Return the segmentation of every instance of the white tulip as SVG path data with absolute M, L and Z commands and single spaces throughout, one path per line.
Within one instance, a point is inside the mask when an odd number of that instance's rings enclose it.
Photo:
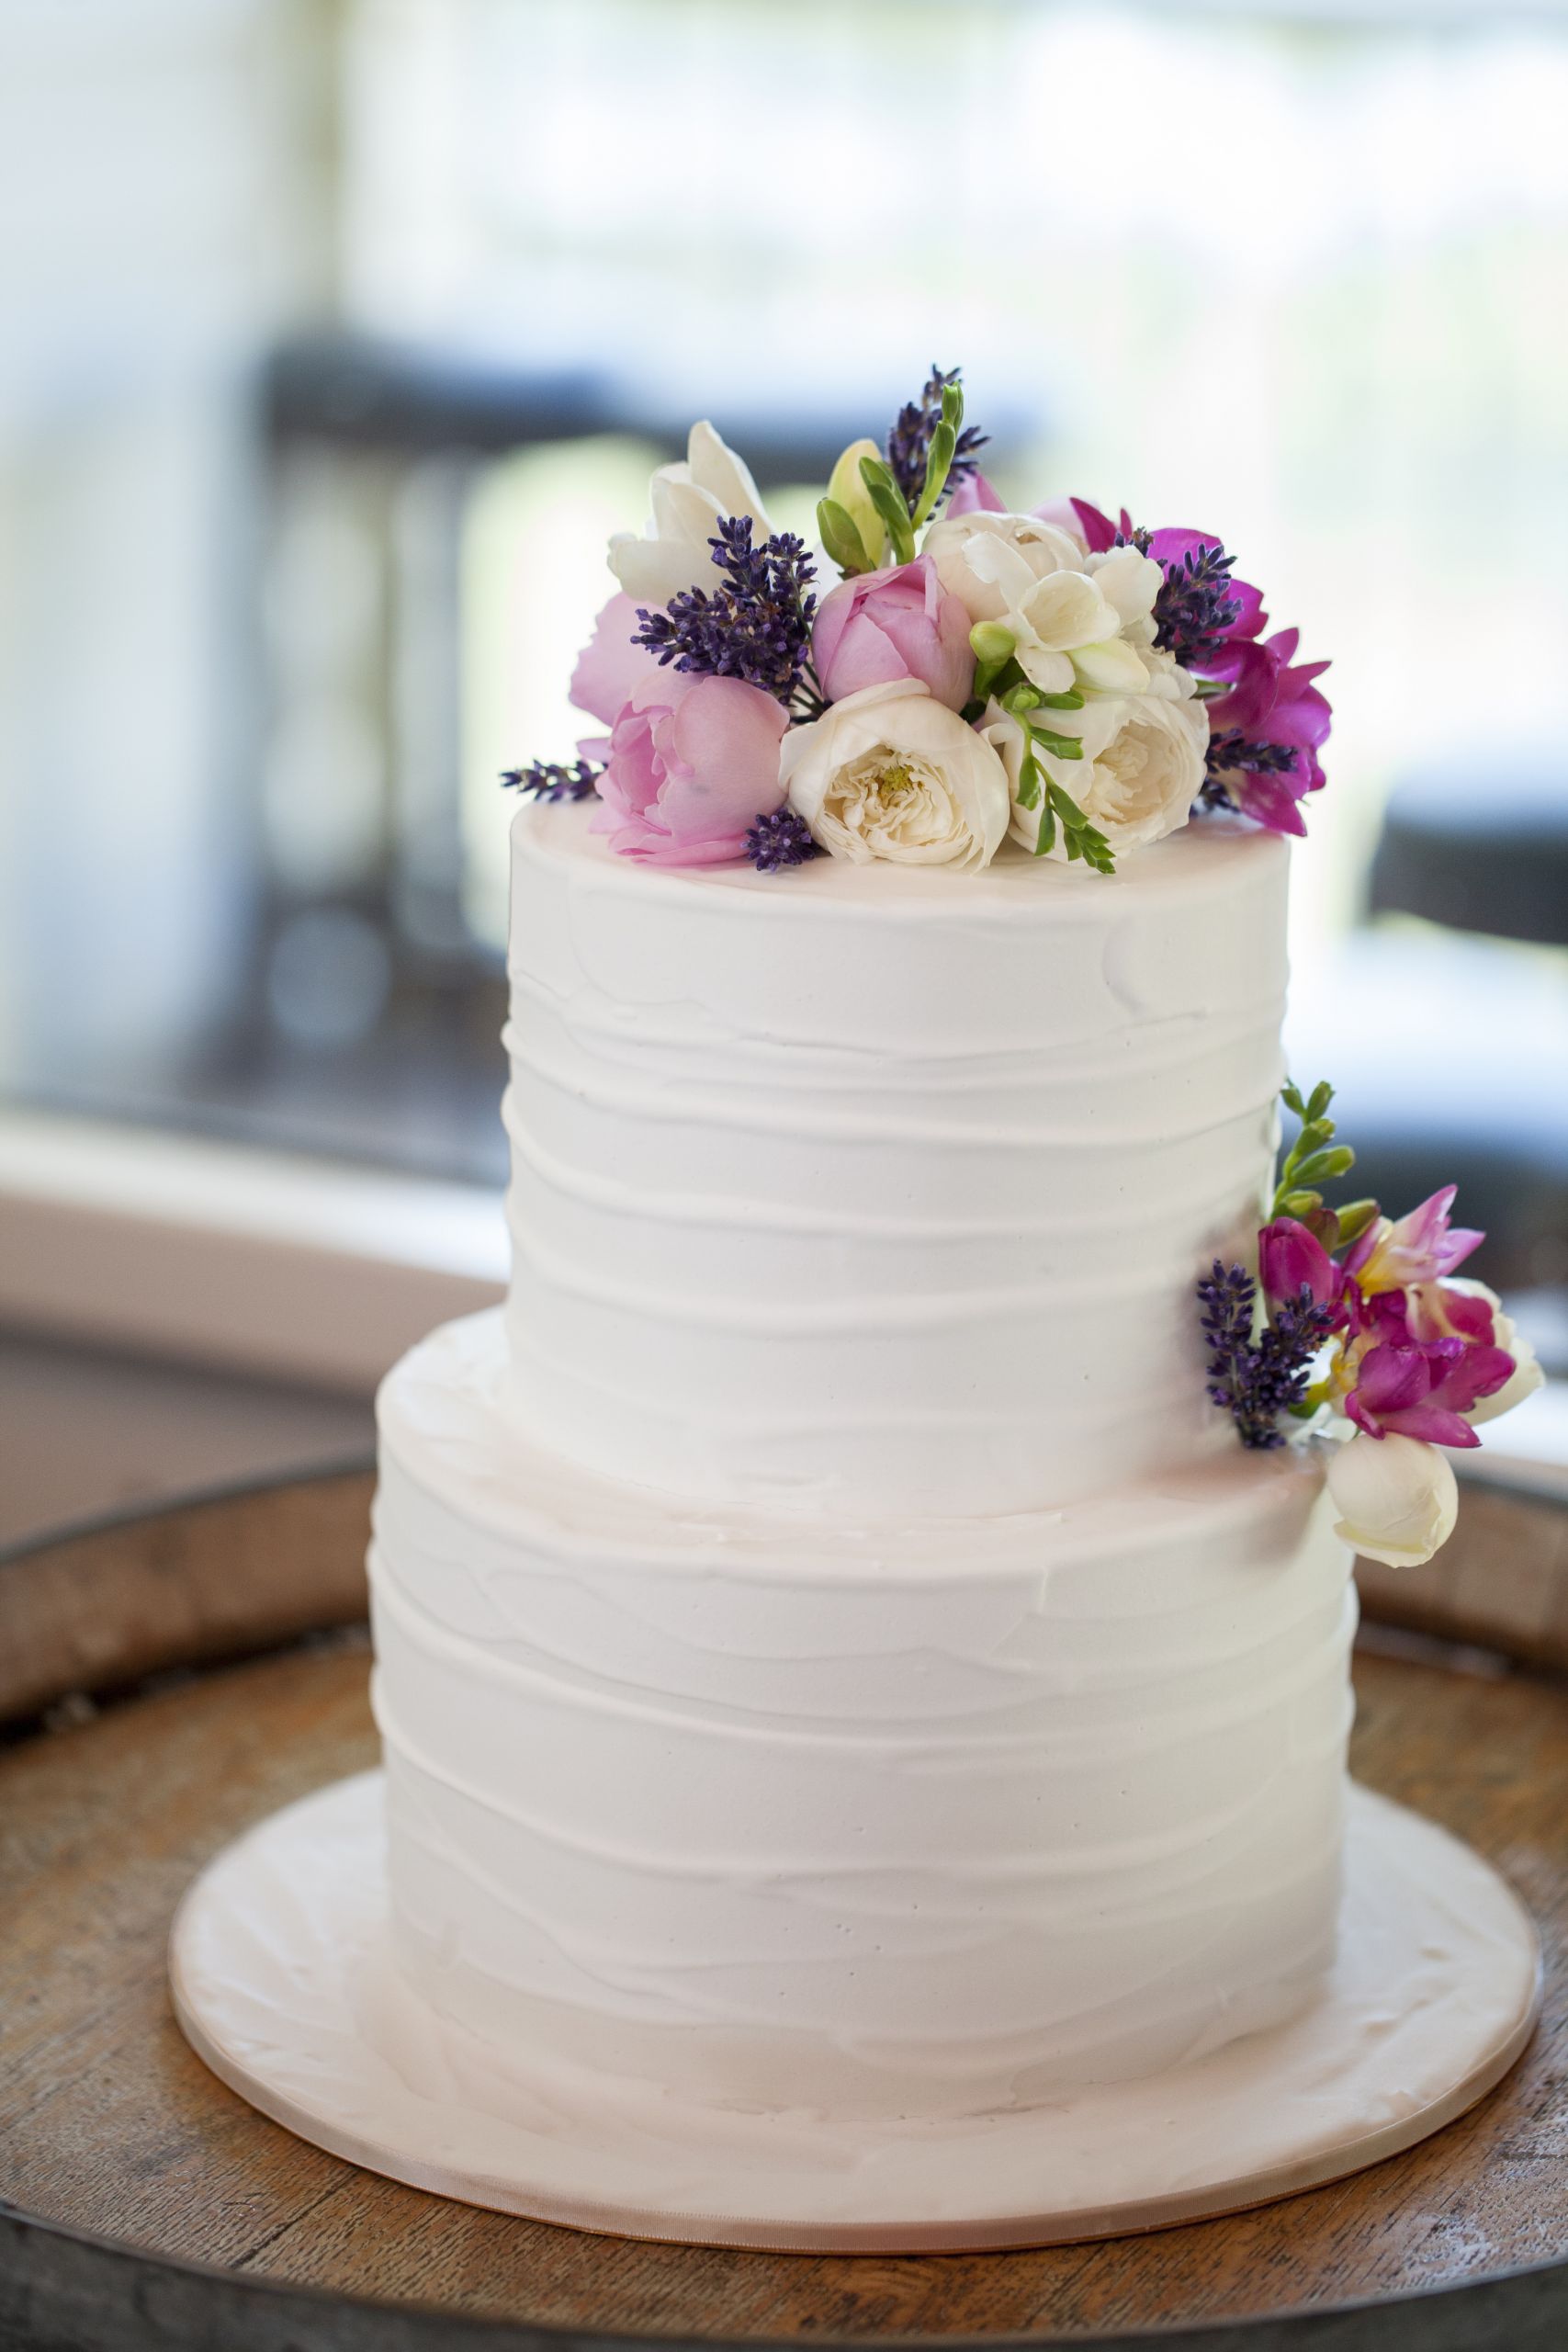
M 995 750 L 950 709 L 933 699 L 922 681 L 902 680 L 867 687 L 833 705 L 820 719 L 787 732 L 781 747 L 781 775 L 792 805 L 823 849 L 859 864 L 877 859 L 913 864 L 942 864 L 972 870 L 987 865 L 1007 832 L 1010 805 L 1008 778 Z
M 1473 1426 L 1509 1411 L 1544 1385 L 1544 1375 L 1530 1342 L 1519 1332 L 1513 1319 L 1504 1312 L 1497 1294 L 1481 1281 L 1450 1275 L 1443 1280 L 1442 1288 L 1483 1299 L 1493 1310 L 1494 1344 L 1515 1358 L 1515 1371 L 1501 1389 L 1477 1401 L 1464 1416 Z
M 1083 572 L 1085 560 L 1081 547 L 1063 529 L 1036 516 L 976 511 L 958 516 L 941 516 L 926 529 L 921 550 L 931 557 L 943 587 L 964 605 L 972 623 L 1000 620 L 1030 582 L 1057 571 Z
M 1043 710 L 1035 715 L 1049 730 L 1081 740 L 1084 756 L 1075 763 L 1036 747 L 1035 761 L 1045 776 L 1062 786 L 1118 856 L 1162 839 L 1186 823 L 1203 779 L 1208 721 L 1201 703 L 1138 696 L 1107 696 L 1088 701 L 1079 711 Z M 981 729 L 1004 763 L 1012 800 L 1011 833 L 1031 852 L 1038 841 L 1043 805 L 1025 809 L 1018 798 L 1024 752 L 1023 729 L 1015 718 L 993 699 Z M 1066 859 L 1060 829 L 1050 856 Z
M 1340 1515 L 1333 1532 L 1361 1555 L 1394 1566 L 1420 1565 L 1430 1559 L 1452 1532 L 1457 1514 L 1457 1484 L 1451 1464 L 1439 1448 L 1403 1435 L 1390 1434 L 1379 1439 L 1359 1430 L 1348 1443 L 1339 1443 L 1331 1455 L 1325 1475 L 1329 1494 Z
M 687 460 L 658 468 L 650 481 L 651 521 L 644 537 L 624 532 L 611 538 L 608 563 L 624 591 L 642 605 L 663 606 L 682 589 L 717 584 L 710 543 L 722 518 L 748 514 L 753 519 L 757 543 L 770 535 L 771 528 L 750 470 L 705 420 L 690 428 Z

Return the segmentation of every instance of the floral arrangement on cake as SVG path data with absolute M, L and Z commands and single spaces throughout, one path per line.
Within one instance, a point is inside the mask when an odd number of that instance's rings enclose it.
M 1309 1431 L 1331 1440 L 1326 1482 L 1340 1516 L 1335 1532 L 1362 1554 L 1396 1566 L 1427 1561 L 1451 1532 L 1457 1511 L 1456 1476 L 1443 1449 L 1477 1446 L 1476 1424 L 1512 1408 L 1543 1382 L 1534 1353 L 1486 1284 L 1454 1275 L 1485 1236 L 1449 1223 L 1456 1188 L 1446 1187 L 1400 1219 L 1389 1220 L 1371 1198 L 1331 1209 L 1317 1186 L 1347 1175 L 1356 1158 L 1328 1114 L 1334 1089 L 1323 1082 L 1306 1098 L 1288 1084 L 1281 1099 L 1301 1122 L 1258 1239 L 1258 1274 L 1217 1260 L 1198 1286 L 1213 1403 L 1230 1412 L 1245 1446 L 1271 1449 Z
M 609 732 L 581 741 L 576 761 L 510 770 L 504 781 L 540 799 L 598 799 L 592 823 L 616 854 L 663 867 L 748 862 L 772 874 L 816 856 L 983 869 L 1010 837 L 1028 852 L 1110 875 L 1120 859 L 1217 808 L 1288 834 L 1304 831 L 1301 802 L 1321 787 L 1331 708 L 1315 683 L 1326 663 L 1298 663 L 1295 630 L 1267 634 L 1263 601 L 1212 532 L 1139 528 L 1077 497 L 1010 512 L 977 463 L 986 437 L 965 423 L 959 371 L 932 370 L 919 400 L 900 410 L 881 447 L 867 437 L 842 452 L 817 509 L 821 556 L 793 534 L 773 532 L 749 469 L 705 421 L 692 427 L 686 460 L 655 471 L 648 531 L 612 539 L 608 562 L 618 584 L 572 674 L 571 699 Z M 837 567 L 838 582 L 818 595 L 823 566 Z

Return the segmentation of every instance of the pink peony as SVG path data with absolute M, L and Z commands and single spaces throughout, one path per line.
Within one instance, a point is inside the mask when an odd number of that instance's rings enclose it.
M 977 512 L 1007 512 L 1006 504 L 982 470 L 976 466 L 961 480 L 941 511 L 946 517 Z
M 638 626 L 637 601 L 624 593 L 612 597 L 597 616 L 592 639 L 580 654 L 570 680 L 570 694 L 572 704 L 609 727 L 640 685 L 658 672 L 660 665 L 654 653 L 632 642 L 632 635 Z
M 615 853 L 668 867 L 730 863 L 745 854 L 745 835 L 760 816 L 773 814 L 785 798 L 779 776 L 779 749 L 787 716 L 776 699 L 741 680 L 661 671 L 637 687 L 615 717 L 592 830 L 608 835 Z
M 931 558 L 921 555 L 912 562 L 845 580 L 825 597 L 815 623 L 812 651 L 818 678 L 829 702 L 838 702 L 869 686 L 916 679 L 926 684 L 936 700 L 957 711 L 968 698 L 976 663 L 969 640 L 969 616 L 961 601 L 943 588 Z

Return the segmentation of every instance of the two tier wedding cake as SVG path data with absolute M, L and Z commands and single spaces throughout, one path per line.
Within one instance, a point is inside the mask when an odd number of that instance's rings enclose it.
M 405 2036 L 446 2035 L 519 2098 L 668 2119 L 722 2149 L 746 2117 L 869 2134 L 1049 2113 L 1082 2087 L 1167 2078 L 1314 2010 L 1337 1966 L 1356 1544 L 1385 1559 L 1424 1558 L 1452 1524 L 1451 1448 L 1531 1383 L 1533 1368 L 1492 1293 L 1452 1276 L 1476 1238 L 1450 1226 L 1446 1193 L 1396 1224 L 1370 1202 L 1326 1205 L 1353 1155 L 1335 1137 L 1327 1088 L 1286 1092 L 1296 1136 L 1277 1181 L 1289 837 L 1321 782 L 1328 703 L 1212 533 L 1142 529 L 1078 501 L 1014 514 L 981 472 L 955 379 L 935 375 L 887 438 L 847 450 L 818 512 L 828 564 L 769 525 L 748 471 L 706 424 L 654 480 L 650 530 L 611 545 L 619 584 L 575 673 L 574 698 L 605 729 L 572 763 L 524 769 L 512 839 L 510 1298 L 417 1346 L 384 1384 L 371 1567 L 393 1981 Z

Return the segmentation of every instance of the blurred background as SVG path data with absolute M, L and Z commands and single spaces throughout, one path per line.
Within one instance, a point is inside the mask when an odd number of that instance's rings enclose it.
M 1329 780 L 1295 865 L 1293 1066 L 1303 1081 L 1332 1074 L 1371 1188 L 1402 1207 L 1451 1176 L 1489 1240 L 1474 1269 L 1506 1290 L 1552 1368 L 1568 1372 L 1568 14 L 1559 6 L 901 0 L 6 0 L 0 18 L 0 1402 L 9 1432 L 0 1537 L 149 1493 L 358 1451 L 377 1374 L 433 1320 L 483 1302 L 505 1275 L 498 1202 L 506 819 L 498 770 L 574 741 L 564 683 L 605 588 L 604 537 L 643 521 L 648 473 L 703 413 L 746 452 L 780 522 L 805 526 L 836 451 L 958 360 L 998 483 L 1023 504 L 1061 492 L 1220 532 L 1310 658 L 1333 656 Z

